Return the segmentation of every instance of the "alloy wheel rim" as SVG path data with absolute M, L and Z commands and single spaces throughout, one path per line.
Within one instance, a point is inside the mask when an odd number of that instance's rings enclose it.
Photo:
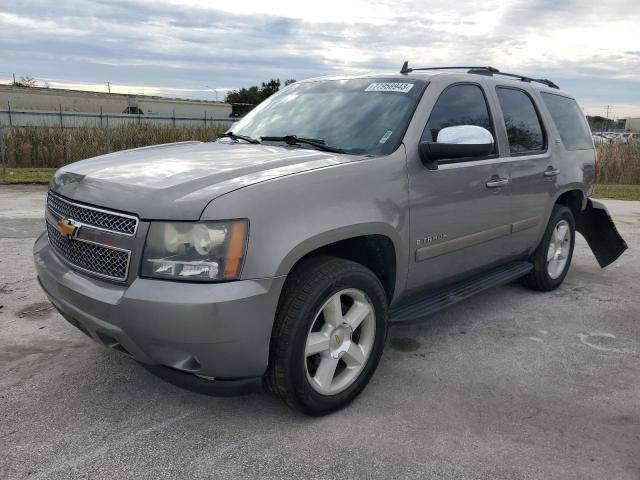
M 373 348 L 375 337 L 375 311 L 373 305 L 365 293 L 357 289 L 345 289 L 334 294 L 323 304 L 317 313 L 307 335 L 303 362 L 309 384 L 317 392 L 324 395 L 335 395 L 347 389 L 359 377 L 365 366 Z
M 568 259 L 571 243 L 571 232 L 569 224 L 566 220 L 562 220 L 557 223 L 552 232 L 547 254 L 547 271 L 551 279 L 556 279 L 561 276 L 566 266 Z

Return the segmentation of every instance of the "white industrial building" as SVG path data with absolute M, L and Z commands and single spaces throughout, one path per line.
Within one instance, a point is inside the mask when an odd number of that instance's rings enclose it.
M 626 118 L 625 121 L 625 131 L 627 132 L 636 133 L 640 133 L 640 118 Z

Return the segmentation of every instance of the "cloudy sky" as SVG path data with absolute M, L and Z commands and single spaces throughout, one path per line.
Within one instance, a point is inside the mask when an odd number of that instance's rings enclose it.
M 511 0 L 459 1 L 423 0 L 290 0 L 177 1 L 165 0 L 35 0 L 1 1 L 0 6 L 0 82 L 9 80 L 12 75 L 31 76 L 54 87 L 106 90 L 106 81 L 112 82 L 112 91 L 195 98 L 223 98 L 225 90 L 252 85 L 273 77 L 299 79 L 340 72 L 398 70 L 405 58 L 415 65 L 489 65 L 508 71 L 551 79 L 576 96 L 587 113 L 603 115 L 608 104 L 614 117 L 640 116 L 640 0 Z

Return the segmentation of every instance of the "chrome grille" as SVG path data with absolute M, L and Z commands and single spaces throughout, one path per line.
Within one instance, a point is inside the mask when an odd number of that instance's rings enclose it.
M 97 208 L 80 205 L 66 200 L 49 192 L 47 200 L 47 206 L 54 212 L 61 216 L 75 220 L 84 224 L 108 231 L 129 235 L 134 235 L 137 229 L 138 221 L 137 217 L 102 210 Z
M 100 245 L 86 241 L 73 239 L 68 238 L 60 234 L 56 228 L 47 222 L 47 231 L 50 244 L 59 256 L 75 267 L 96 275 L 116 280 L 122 281 L 126 280 L 130 258 L 130 252 Z

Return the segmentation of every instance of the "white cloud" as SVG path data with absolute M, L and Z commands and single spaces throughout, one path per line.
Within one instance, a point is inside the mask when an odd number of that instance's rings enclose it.
M 315 1 L 291 0 L 179 1 L 137 0 L 128 2 L 95 0 L 83 1 L 23 0 L 0 6 L 0 39 L 3 45 L 3 61 L 0 65 L 0 76 L 8 77 L 11 73 L 101 85 L 109 81 L 141 91 L 192 91 L 196 95 L 208 95 L 206 85 L 216 88 L 248 86 L 272 77 L 299 78 L 348 71 L 398 69 L 405 58 L 415 65 L 472 64 L 491 65 L 507 71 L 551 78 L 578 95 L 585 105 L 620 105 L 625 111 L 640 110 L 640 46 L 636 34 L 640 19 L 640 5 L 637 0 L 612 0 L 592 4 L 579 0 L 491 0 L 481 3 L 469 0 L 444 3 L 438 0 L 331 0 Z
M 204 7 L 210 9 L 228 12 L 234 14 L 241 12 L 245 14 L 275 16 L 301 20 L 311 23 L 342 23 L 349 24 L 355 21 L 373 24 L 384 24 L 398 14 L 398 10 L 382 2 L 374 2 L 363 0 L 325 0 L 321 1 L 289 0 L 266 1 L 262 0 L 234 0 L 233 2 L 215 1 L 185 0 L 187 1 L 169 1 L 172 5 L 200 8 Z

